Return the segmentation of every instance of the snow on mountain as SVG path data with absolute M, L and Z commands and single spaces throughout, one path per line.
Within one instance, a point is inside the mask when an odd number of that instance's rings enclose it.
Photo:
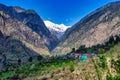
M 56 24 L 50 21 L 47 20 L 45 21 L 44 22 L 46 26 L 51 32 L 52 33 L 58 37 L 59 40 L 61 37 L 68 28 L 70 28 L 70 26 L 67 26 L 63 24 Z

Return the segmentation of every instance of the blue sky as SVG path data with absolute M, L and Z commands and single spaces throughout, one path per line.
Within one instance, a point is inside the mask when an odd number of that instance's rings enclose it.
M 19 6 L 26 9 L 34 9 L 40 16 L 43 20 L 49 20 L 55 23 L 59 24 L 63 24 L 68 25 L 70 26 L 74 24 L 78 21 L 83 17 L 89 13 L 102 6 L 110 2 L 116 1 L 118 0 L 0 0 L 0 3 L 2 3 L 9 6 Z

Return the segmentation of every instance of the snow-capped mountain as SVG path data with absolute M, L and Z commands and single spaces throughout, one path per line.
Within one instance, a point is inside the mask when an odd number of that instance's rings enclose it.
M 45 21 L 44 22 L 46 26 L 51 32 L 52 33 L 58 37 L 59 40 L 61 37 L 68 28 L 70 28 L 70 26 L 67 26 L 63 24 L 56 24 L 50 21 L 47 20 Z

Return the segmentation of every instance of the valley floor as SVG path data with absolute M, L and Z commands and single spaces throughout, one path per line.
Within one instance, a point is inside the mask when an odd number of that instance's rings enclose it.
M 75 60 L 53 60 L 52 62 L 42 63 L 41 62 L 31 63 L 22 66 L 18 66 L 15 70 L 8 72 L 3 72 L 1 76 L 0 75 L 0 79 L 17 80 L 15 79 L 26 80 L 120 80 L 120 48 L 119 50 L 120 44 L 118 44 L 112 48 L 107 52 L 96 57 L 93 57 L 89 58 L 85 61 L 80 63 L 77 59 Z
M 119 74 L 115 67 L 112 66 L 111 61 L 112 59 L 109 57 L 104 57 L 102 56 L 101 58 L 106 58 L 105 60 L 107 61 L 102 60 L 101 62 L 100 58 L 97 57 L 98 58 L 91 58 L 81 63 L 77 63 L 77 61 L 73 61 L 76 66 L 72 67 L 74 66 L 66 66 L 65 68 L 65 66 L 55 70 L 55 71 L 48 73 L 44 75 L 40 75 L 35 77 L 30 77 L 23 79 L 26 80 L 118 80 L 120 79 Z

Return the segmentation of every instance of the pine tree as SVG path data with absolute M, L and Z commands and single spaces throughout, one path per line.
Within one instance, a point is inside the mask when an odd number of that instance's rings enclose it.
M 18 59 L 18 65 L 21 65 L 21 59 Z
M 32 62 L 33 60 L 33 58 L 31 57 L 29 57 L 29 62 Z

